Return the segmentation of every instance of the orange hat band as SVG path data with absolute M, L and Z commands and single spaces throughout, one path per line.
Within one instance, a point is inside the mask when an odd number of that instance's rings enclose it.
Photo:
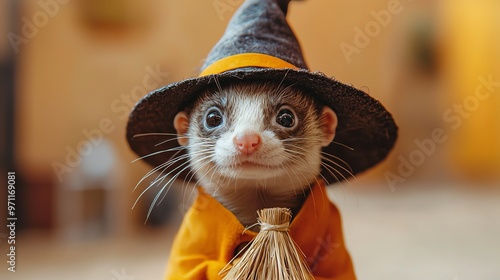
M 206 68 L 200 73 L 199 77 L 205 76 L 213 74 L 219 74 L 223 72 L 240 68 L 249 67 L 272 68 L 284 68 L 299 69 L 295 65 L 273 56 L 265 54 L 255 53 L 243 53 L 226 57 L 219 60 L 210 65 Z

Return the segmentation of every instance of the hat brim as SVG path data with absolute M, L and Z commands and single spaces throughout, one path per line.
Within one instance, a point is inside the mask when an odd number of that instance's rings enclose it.
M 272 81 L 280 83 L 284 86 L 292 84 L 314 98 L 320 103 L 330 107 L 336 112 L 338 119 L 338 125 L 334 141 L 329 146 L 322 148 L 325 156 L 324 163 L 336 169 L 336 172 L 323 167 L 321 173 L 327 182 L 332 183 L 344 180 L 377 164 L 385 158 L 393 146 L 397 137 L 397 127 L 391 115 L 380 102 L 371 97 L 364 92 L 330 78 L 319 72 L 311 72 L 305 69 L 294 70 L 290 69 L 249 68 L 229 71 L 220 74 L 188 79 L 170 84 L 152 92 L 139 101 L 133 109 L 129 117 L 126 136 L 131 148 L 148 163 L 156 167 L 175 157 L 185 155 L 185 149 L 179 150 L 173 148 L 180 146 L 175 139 L 176 130 L 173 125 L 173 120 L 176 114 L 191 104 L 199 95 L 203 91 L 218 85 L 222 86 L 236 82 L 253 82 Z M 178 161 L 167 169 L 164 175 L 173 169 L 172 176 L 181 171 L 178 179 L 183 179 L 190 175 L 188 168 L 184 169 L 185 165 L 180 165 L 186 161 Z

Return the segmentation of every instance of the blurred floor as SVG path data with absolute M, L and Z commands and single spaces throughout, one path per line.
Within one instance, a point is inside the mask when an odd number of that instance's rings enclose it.
M 336 199 L 342 212 L 347 243 L 350 249 L 359 279 L 430 280 L 500 280 L 500 190 L 474 190 L 475 186 L 448 184 L 428 186 L 416 185 L 408 186 L 391 193 L 385 185 L 386 191 L 358 192 L 344 201 Z
M 435 186 L 412 185 L 392 192 L 385 186 L 372 186 L 368 189 L 361 186 L 344 184 L 342 189 L 338 188 L 332 189 L 331 196 L 342 212 L 345 236 L 359 279 L 414 280 L 496 280 L 500 279 L 500 190 L 475 190 L 470 186 L 445 185 Z M 21 235 L 19 239 L 18 270 L 15 274 L 6 274 L 5 269 L 0 273 L 1 279 L 51 279 L 94 279 L 117 280 L 162 279 L 171 239 L 176 229 L 160 229 L 126 239 L 108 239 L 74 245 L 65 245 L 40 234 Z
M 45 234 L 32 232 L 28 235 L 20 235 L 17 242 L 19 248 L 17 252 L 18 258 L 16 273 L 8 273 L 3 269 L 0 273 L 0 279 L 31 279 L 35 280 L 82 279 L 130 280 L 135 279 L 160 279 L 164 272 L 169 250 L 170 237 L 174 234 L 164 229 L 126 239 L 120 239 L 112 238 L 75 244 L 69 244 L 56 240 Z

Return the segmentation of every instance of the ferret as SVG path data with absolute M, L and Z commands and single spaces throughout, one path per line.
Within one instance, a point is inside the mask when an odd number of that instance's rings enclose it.
M 292 86 L 282 86 L 276 83 L 246 83 L 242 82 L 203 92 L 193 105 L 178 113 L 174 120 L 174 126 L 177 132 L 177 139 L 180 145 L 187 150 L 189 164 L 197 183 L 201 187 L 235 215 L 241 224 L 248 227 L 256 223 L 256 213 L 259 209 L 273 207 L 286 207 L 291 209 L 294 215 L 298 212 L 311 187 L 320 177 L 322 158 L 321 150 L 323 146 L 328 146 L 334 138 L 337 125 L 337 116 L 330 107 L 321 105 L 299 89 Z

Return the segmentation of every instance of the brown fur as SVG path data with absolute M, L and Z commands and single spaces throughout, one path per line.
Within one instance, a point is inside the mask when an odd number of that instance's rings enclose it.
M 335 132 L 336 116 L 331 109 L 322 107 L 311 98 L 291 86 L 283 87 L 273 83 L 253 84 L 239 84 L 229 87 L 203 93 L 189 110 L 179 113 L 174 122 L 179 135 L 179 143 L 187 148 L 191 166 L 198 182 L 209 193 L 236 215 L 244 225 L 255 224 L 256 210 L 269 207 L 287 207 L 298 212 L 311 184 L 315 183 L 320 173 L 321 157 L 321 147 L 330 144 Z M 242 131 L 256 133 L 262 137 L 262 145 L 256 153 L 249 156 L 241 155 L 232 146 L 232 139 Z M 283 108 L 290 109 L 293 113 L 297 124 L 290 128 L 283 127 L 276 122 L 277 113 Z M 222 124 L 216 128 L 208 128 L 204 123 L 205 115 L 212 108 L 218 108 L 224 118 Z M 250 167 L 238 165 L 247 161 L 266 166 Z

